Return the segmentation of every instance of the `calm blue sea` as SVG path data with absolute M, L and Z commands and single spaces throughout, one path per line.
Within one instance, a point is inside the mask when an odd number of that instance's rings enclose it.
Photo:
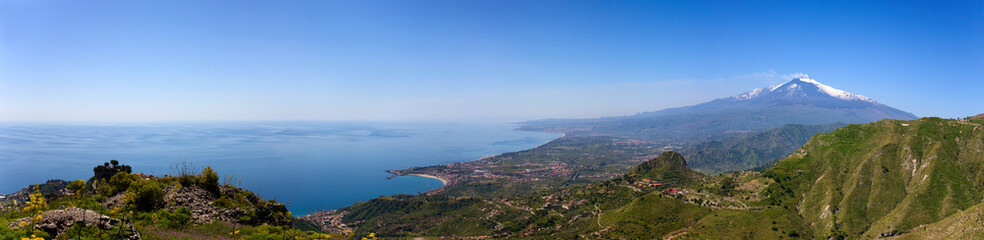
M 113 159 L 132 166 L 135 172 L 159 175 L 177 173 L 176 165 L 184 161 L 199 167 L 212 165 L 223 179 L 232 174 L 233 183 L 254 191 L 263 197 L 287 203 L 289 209 L 299 216 L 321 209 L 334 209 L 384 195 L 419 193 L 442 186 L 439 180 L 410 176 L 387 179 L 388 170 L 472 160 L 485 156 L 527 149 L 540 145 L 560 136 L 560 134 L 514 131 L 515 125 L 504 123 L 385 123 L 319 122 L 212 122 L 204 123 L 126 124 L 34 124 L 0 123 L 0 193 L 10 194 L 30 184 L 42 183 L 49 179 L 77 180 L 91 178 L 93 167 Z

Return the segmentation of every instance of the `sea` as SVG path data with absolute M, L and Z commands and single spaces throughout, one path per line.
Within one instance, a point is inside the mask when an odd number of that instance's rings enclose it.
M 251 190 L 266 199 L 273 199 L 286 204 L 296 217 L 320 210 L 332 210 L 381 196 L 400 194 L 417 194 L 442 186 L 440 180 L 414 176 L 402 176 L 389 179 L 389 170 L 475 160 L 482 157 L 534 148 L 562 135 L 554 133 L 518 131 L 513 123 L 409 122 L 214 122 L 160 123 L 9 123 L 0 123 L 0 194 L 11 194 L 31 184 L 43 183 L 50 179 L 77 180 L 91 178 L 93 167 L 114 160 L 132 167 L 133 171 L 157 176 L 174 175 L 185 169 L 199 170 L 208 165 L 218 172 L 222 182 Z

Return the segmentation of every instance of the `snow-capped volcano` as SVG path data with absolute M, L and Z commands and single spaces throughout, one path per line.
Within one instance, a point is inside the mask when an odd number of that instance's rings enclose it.
M 759 98 L 773 98 L 782 97 L 787 98 L 791 97 L 808 98 L 814 98 L 831 97 L 843 100 L 854 101 L 863 101 L 872 103 L 876 103 L 873 99 L 860 95 L 837 89 L 821 83 L 808 77 L 801 77 L 792 80 L 786 83 L 763 88 L 759 88 L 743 94 L 731 98 L 738 100 L 749 100 Z
M 915 115 L 877 102 L 870 98 L 828 86 L 803 75 L 783 84 L 758 89 L 736 96 L 722 98 L 695 105 L 672 108 L 626 116 L 591 119 L 549 120 L 527 122 L 523 129 L 532 130 L 559 129 L 578 129 L 586 134 L 598 134 L 662 140 L 685 141 L 706 140 L 736 132 L 759 131 L 788 124 L 804 124 L 813 125 L 837 123 L 867 123 L 888 118 L 904 120 L 917 119 Z

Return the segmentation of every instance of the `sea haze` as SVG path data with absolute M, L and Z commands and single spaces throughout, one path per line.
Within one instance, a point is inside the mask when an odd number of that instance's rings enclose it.
M 10 194 L 30 184 L 42 183 L 49 179 L 77 180 L 91 178 L 93 167 L 113 159 L 132 166 L 135 172 L 159 175 L 176 173 L 178 163 L 187 162 L 199 167 L 213 166 L 223 180 L 232 174 L 232 183 L 257 192 L 261 197 L 285 202 L 296 217 L 321 209 L 334 209 L 383 195 L 419 193 L 442 186 L 439 180 L 410 176 L 387 179 L 386 170 L 472 160 L 485 156 L 531 148 L 557 138 L 561 134 L 518 131 L 512 130 L 517 126 L 506 123 L 372 123 L 350 122 L 245 122 L 211 123 L 128 124 L 30 124 L 0 123 L 0 193 Z

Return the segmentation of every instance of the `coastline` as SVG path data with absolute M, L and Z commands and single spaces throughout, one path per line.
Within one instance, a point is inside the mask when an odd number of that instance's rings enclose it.
M 433 175 L 425 174 L 408 174 L 406 175 L 410 175 L 427 178 L 436 179 L 442 182 L 442 187 L 449 185 L 447 180 Z
M 442 181 L 442 186 L 431 190 L 430 191 L 438 190 L 448 186 L 448 180 L 434 175 L 426 174 L 407 173 L 403 173 L 403 172 L 411 169 L 413 168 L 407 168 L 409 169 L 391 170 L 385 171 L 394 175 L 387 177 L 388 179 L 400 176 L 411 175 L 420 177 L 436 179 Z M 567 137 L 567 133 L 558 133 L 562 135 L 552 139 L 546 142 L 525 150 L 529 150 L 539 148 L 559 139 Z M 498 156 L 510 152 L 499 153 L 499 154 L 484 156 L 480 158 L 473 160 L 458 162 L 454 162 L 450 164 L 459 163 L 478 161 Z M 434 166 L 448 165 L 448 164 L 431 165 Z M 519 131 L 524 131 L 526 130 L 513 129 Z M 524 151 L 523 149 L 518 151 Z

